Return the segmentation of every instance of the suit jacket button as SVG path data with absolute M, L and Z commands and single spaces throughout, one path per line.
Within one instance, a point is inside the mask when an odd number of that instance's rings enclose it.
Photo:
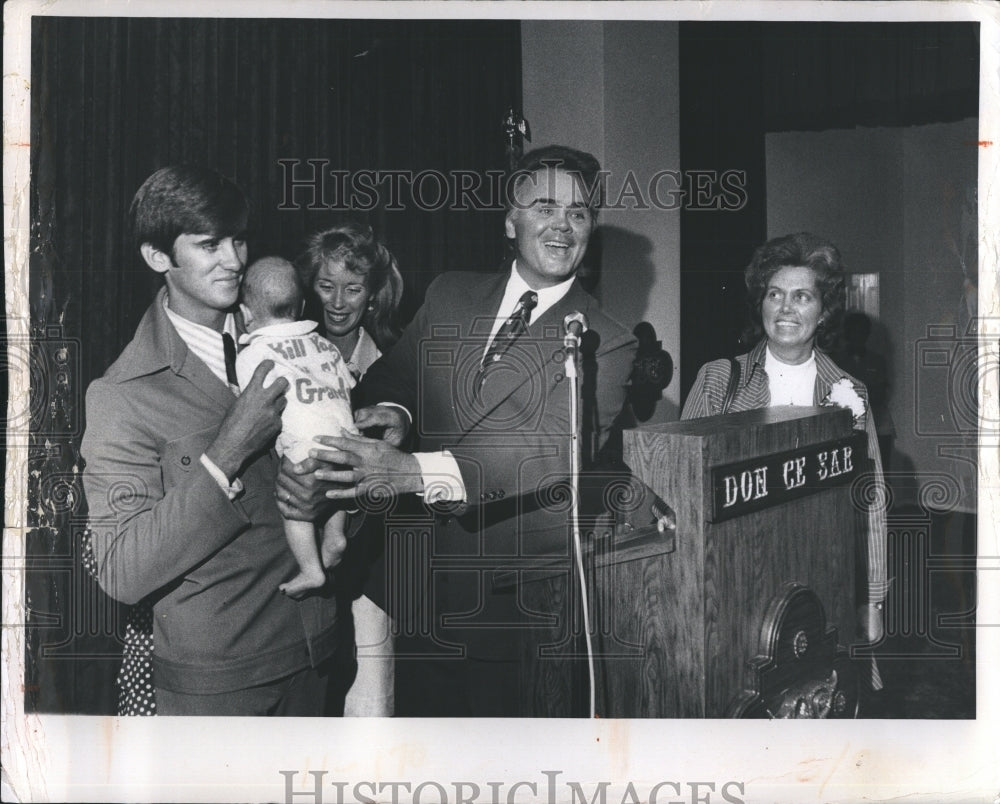
M 495 492 L 490 492 L 488 496 L 490 500 L 495 500 L 497 497 L 497 493 Z
M 181 464 L 185 466 L 189 466 L 191 462 L 191 458 L 186 455 L 181 457 Z
M 505 491 L 501 489 L 497 493 L 498 497 L 502 499 L 505 495 Z

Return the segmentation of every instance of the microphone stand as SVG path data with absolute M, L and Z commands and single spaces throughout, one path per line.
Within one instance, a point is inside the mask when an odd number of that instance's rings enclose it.
M 570 473 L 571 495 L 571 519 L 575 558 L 579 576 L 588 664 L 589 686 L 589 717 L 593 720 L 596 716 L 594 659 L 589 614 L 589 603 L 579 521 L 579 485 L 581 466 L 581 433 L 579 409 L 579 378 L 577 362 L 578 358 L 580 338 L 568 330 L 564 339 L 566 358 L 564 365 L 566 377 L 570 380 L 568 384 L 571 433 L 571 456 Z

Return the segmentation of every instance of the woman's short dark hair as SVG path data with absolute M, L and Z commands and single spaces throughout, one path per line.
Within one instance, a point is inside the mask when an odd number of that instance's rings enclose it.
M 158 250 L 173 257 L 173 249 L 176 238 L 183 234 L 207 234 L 220 238 L 246 235 L 249 212 L 248 202 L 242 191 L 231 181 L 212 169 L 191 165 L 177 165 L 162 168 L 150 175 L 135 194 L 130 209 L 133 239 L 137 249 L 147 242 Z
M 843 311 L 844 272 L 839 251 L 833 243 L 812 234 L 803 232 L 775 238 L 758 247 L 745 271 L 745 280 L 748 291 L 750 322 L 745 338 L 749 344 L 756 342 L 764 333 L 761 312 L 762 304 L 770 279 L 783 267 L 808 267 L 814 272 L 821 300 L 823 313 L 816 337 L 819 347 L 827 349 L 835 342 L 840 317 Z
M 317 274 L 322 266 L 328 262 L 342 262 L 346 270 L 363 278 L 369 294 L 369 304 L 361 323 L 382 351 L 387 350 L 400 337 L 396 317 L 403 291 L 403 280 L 393 255 L 375 236 L 370 226 L 355 222 L 347 222 L 313 234 L 307 238 L 304 251 L 296 262 L 303 286 L 311 291 Z

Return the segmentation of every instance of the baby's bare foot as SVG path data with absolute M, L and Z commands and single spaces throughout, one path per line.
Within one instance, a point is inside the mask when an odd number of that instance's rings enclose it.
M 301 572 L 289 581 L 279 586 L 279 591 L 288 596 L 294 599 L 300 599 L 310 592 L 321 588 L 324 584 L 326 580 L 325 573 L 317 567 L 317 571 L 313 573 Z

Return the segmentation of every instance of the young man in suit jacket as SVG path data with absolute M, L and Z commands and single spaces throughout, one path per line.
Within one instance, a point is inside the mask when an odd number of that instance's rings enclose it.
M 296 601 L 280 593 L 278 587 L 296 573 L 295 561 L 287 547 L 275 495 L 276 466 L 271 447 L 279 430 L 285 379 L 263 387 L 270 362 L 263 362 L 238 397 L 227 369 L 225 335 L 237 339 L 233 314 L 246 262 L 247 201 L 238 188 L 216 172 L 186 165 L 159 169 L 139 188 L 131 208 L 134 237 L 143 260 L 166 281 L 121 356 L 87 391 L 87 426 L 81 450 L 86 462 L 84 476 L 99 583 L 110 596 L 125 603 L 153 603 L 153 678 L 159 715 L 322 715 L 328 659 L 340 642 L 334 600 L 327 594 Z M 298 510 L 301 519 L 314 513 Z
M 514 259 L 503 273 L 445 273 L 431 283 L 422 306 L 396 346 L 371 367 L 359 387 L 357 423 L 361 430 L 376 424 L 387 428 L 383 440 L 350 437 L 322 439 L 344 453 L 315 452 L 321 460 L 350 465 L 350 470 L 324 469 L 316 474 L 327 480 L 351 483 L 352 488 L 328 493 L 343 498 L 373 490 L 418 494 L 434 509 L 429 570 L 414 567 L 403 581 L 424 585 L 400 615 L 404 623 L 429 620 L 424 662 L 404 658 L 397 674 L 397 714 L 489 716 L 539 714 L 538 691 L 547 672 L 541 657 L 543 643 L 574 647 L 580 624 L 573 616 L 572 545 L 568 501 L 572 424 L 563 347 L 566 316 L 582 312 L 588 324 L 581 379 L 588 457 L 601 456 L 623 404 L 637 342 L 631 333 L 604 313 L 575 278 L 595 226 L 600 199 L 600 166 L 593 156 L 558 145 L 525 154 L 513 179 L 504 229 L 514 248 Z M 398 450 L 402 433 L 413 427 L 418 452 Z M 567 701 L 546 713 L 580 714 L 577 702 Z M 568 695 L 566 678 L 553 682 L 554 696 Z M 555 557 L 559 571 L 543 569 Z M 561 602 L 550 608 L 551 595 Z

